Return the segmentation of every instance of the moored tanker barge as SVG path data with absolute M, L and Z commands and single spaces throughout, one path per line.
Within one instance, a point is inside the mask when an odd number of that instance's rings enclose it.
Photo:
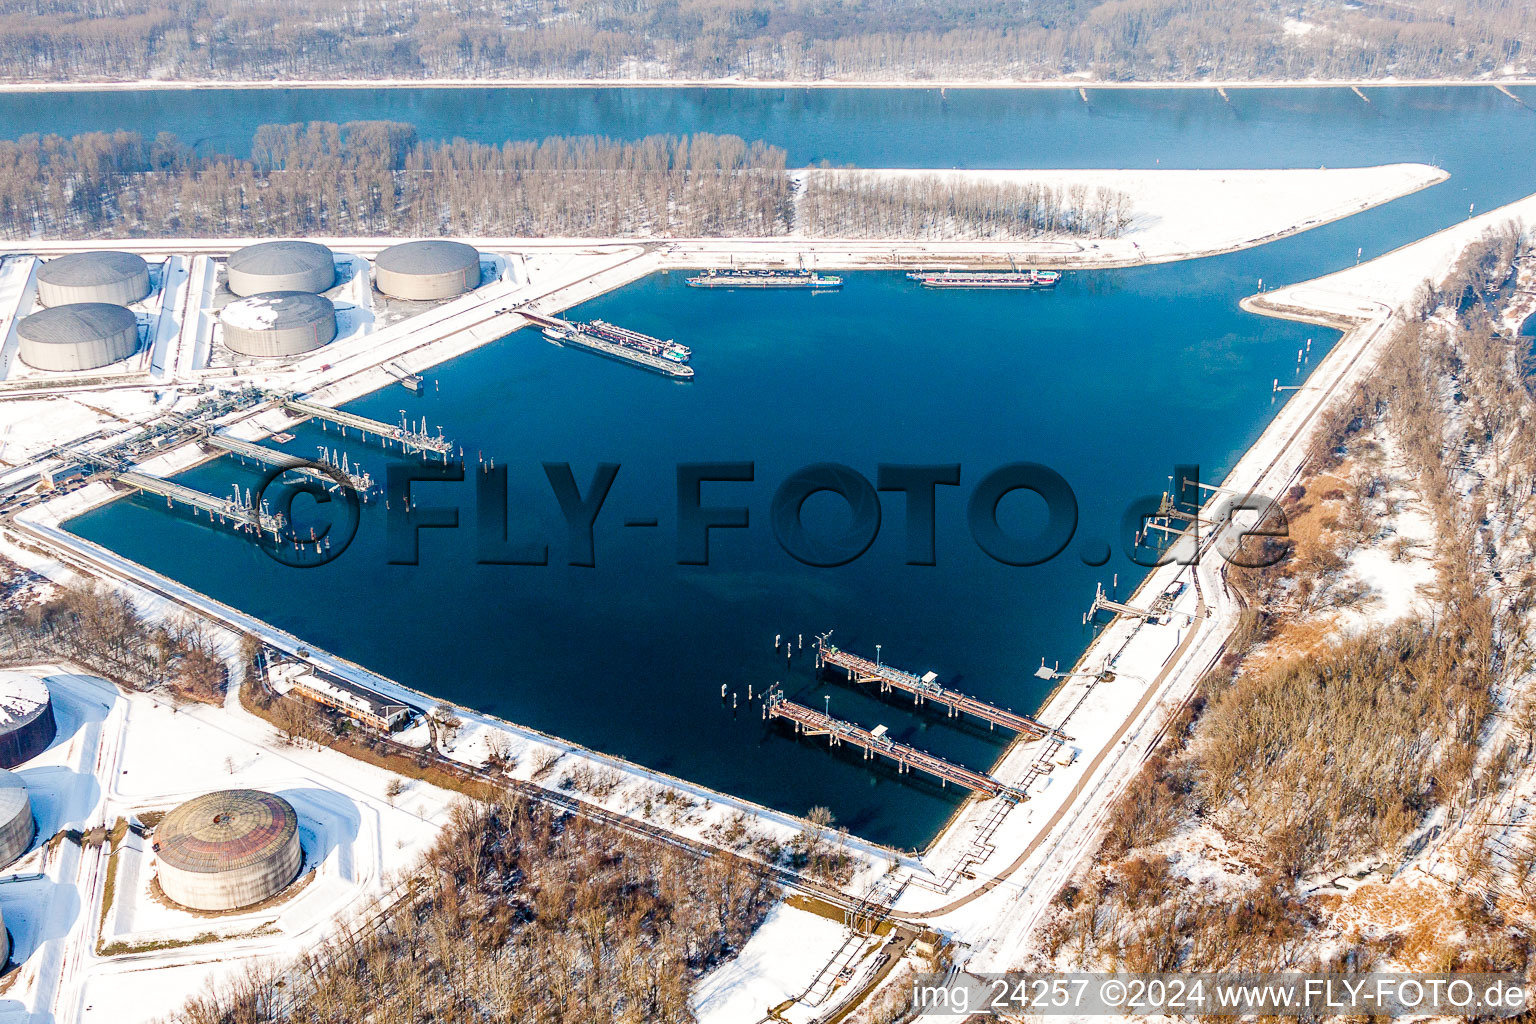
M 665 341 L 599 320 L 586 323 L 570 323 L 567 328 L 545 327 L 542 334 L 556 344 L 577 347 L 599 355 L 678 379 L 687 380 L 694 376 L 694 370 L 686 364 L 691 357 L 691 348 L 669 340 Z
M 1053 288 L 1060 281 L 1061 273 L 1057 271 L 1026 270 L 1025 271 L 920 271 L 907 273 L 908 278 L 930 288 L 979 288 L 1034 289 Z
M 725 270 L 707 270 L 698 275 L 686 278 L 687 285 L 691 287 L 710 288 L 751 288 L 836 289 L 843 287 L 843 280 L 840 276 L 824 275 L 811 270 L 797 269 L 740 269 L 733 268 Z

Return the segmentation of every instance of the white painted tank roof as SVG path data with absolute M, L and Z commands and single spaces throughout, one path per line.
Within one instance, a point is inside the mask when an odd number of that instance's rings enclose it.
M 334 305 L 323 296 L 301 291 L 282 291 L 257 294 L 231 302 L 220 310 L 220 321 L 227 326 L 254 331 L 279 329 L 310 324 L 334 314 Z
M 5 671 L 0 673 L 0 730 L 13 723 L 29 720 L 49 701 L 49 692 L 43 680 L 33 675 L 21 672 Z
M 29 803 L 25 788 L 19 776 L 8 770 L 0 769 L 0 823 L 9 823 L 27 808 Z

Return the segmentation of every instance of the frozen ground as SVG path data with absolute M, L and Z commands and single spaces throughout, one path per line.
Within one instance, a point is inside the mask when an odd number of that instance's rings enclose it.
M 1362 264 L 1334 274 L 1274 290 L 1250 298 L 1246 304 L 1253 309 L 1278 315 L 1325 316 L 1368 319 L 1409 302 L 1426 279 L 1442 277 L 1465 246 L 1491 229 L 1515 222 L 1527 231 L 1536 225 L 1536 194 L 1466 220 L 1461 223 Z
M 693 992 L 693 1006 L 701 1024 L 740 1024 L 764 1019 L 769 1011 L 805 987 L 842 943 L 844 930 L 841 924 L 780 903 L 774 908 L 738 956 L 709 975 Z
M 49 749 L 18 769 L 34 802 L 40 837 L 34 849 L 0 878 L 0 909 L 17 942 L 18 975 L 0 1002 L 0 1022 L 146 1021 L 173 1010 L 189 995 L 253 957 L 287 957 L 311 948 L 338 921 L 391 891 L 393 875 L 410 865 L 435 838 L 454 795 L 412 780 L 394 801 L 384 795 L 389 775 L 334 752 L 282 747 L 270 727 L 237 708 L 176 707 L 139 693 L 120 693 L 101 680 L 57 666 L 39 666 L 55 701 L 59 737 Z M 86 829 L 150 811 L 164 811 L 199 793 L 238 786 L 265 789 L 290 799 L 298 813 L 308 881 L 290 898 L 265 909 L 208 918 L 173 909 L 148 896 L 153 863 L 141 840 L 130 834 L 118 852 L 112 903 L 103 907 L 109 853 L 64 840 L 51 855 L 41 845 L 61 829 Z M 100 951 L 115 944 L 121 952 L 108 957 Z
M 1111 258 L 1150 262 L 1228 251 L 1315 227 L 1446 180 L 1447 173 L 1427 165 L 1410 163 L 1357 168 L 1262 170 L 977 170 L 955 171 L 909 170 L 813 170 L 796 174 L 841 177 L 868 175 L 897 178 L 1019 185 L 1036 184 L 1066 192 L 1075 187 L 1085 188 L 1090 199 L 1100 187 L 1129 195 L 1134 217 L 1121 238 L 1008 243 L 1035 263 L 1068 265 Z

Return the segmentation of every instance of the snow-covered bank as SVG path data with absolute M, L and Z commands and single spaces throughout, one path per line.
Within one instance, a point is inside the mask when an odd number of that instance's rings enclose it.
M 730 89 L 1001 90 L 1160 90 L 1475 87 L 1522 86 L 1536 84 L 1536 76 L 1507 76 L 1482 79 L 1385 78 L 1379 79 L 1271 79 L 1168 81 L 1106 81 L 1083 77 L 1038 80 L 996 79 L 818 79 L 686 78 L 382 78 L 234 80 L 195 79 L 181 80 L 153 79 L 52 82 L 0 81 L 0 92 L 56 92 L 299 89 L 413 89 L 441 88 L 474 89 L 516 88 L 649 89 L 712 88 Z
M 1426 280 L 1439 280 L 1468 244 L 1487 232 L 1513 223 L 1523 230 L 1536 229 L 1536 193 L 1472 218 L 1359 265 L 1333 274 L 1256 295 L 1245 300 L 1244 308 L 1271 315 L 1308 320 L 1331 318 L 1356 321 L 1380 315 L 1384 309 L 1397 308 L 1411 301 Z
M 1116 261 L 1159 262 L 1225 252 L 1258 244 L 1325 224 L 1447 180 L 1447 172 L 1425 164 L 1402 163 L 1354 168 L 1232 170 L 1114 169 L 937 171 L 928 169 L 816 170 L 796 173 L 837 179 L 862 176 L 962 184 L 1035 185 L 1065 196 L 1078 189 L 1091 198 L 1101 188 L 1126 195 L 1132 212 L 1127 230 L 1117 238 L 1052 237 L 996 244 L 1011 252 L 1023 251 L 1033 263 L 1079 267 Z M 964 242 L 935 245 L 991 246 L 995 243 Z
M 617 246 L 647 246 L 662 259 L 656 270 L 726 265 L 794 266 L 808 259 L 828 269 L 897 269 L 950 264 L 1007 266 L 1009 261 L 1074 269 L 1115 267 L 1198 258 L 1262 244 L 1355 214 L 1447 180 L 1447 172 L 1425 164 L 1405 163 L 1352 168 L 1213 170 L 1086 169 L 956 171 L 940 169 L 801 170 L 795 176 L 858 174 L 892 178 L 919 178 L 967 183 L 1041 184 L 1061 191 L 1109 189 L 1126 194 L 1132 212 L 1126 232 L 1113 238 L 1061 234 L 1003 241 L 825 237 L 800 235 L 753 238 L 546 238 L 480 237 L 460 239 L 486 252 L 513 252 L 546 258 L 596 255 Z M 161 238 L 111 240 L 113 247 L 150 256 L 222 255 L 262 239 Z M 0 243 L 0 253 L 47 256 L 103 248 L 104 240 L 34 240 Z M 368 257 L 402 239 L 390 237 L 315 237 L 337 251 Z

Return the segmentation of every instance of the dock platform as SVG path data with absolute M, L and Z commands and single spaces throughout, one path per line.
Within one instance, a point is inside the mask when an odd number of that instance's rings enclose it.
M 164 478 L 132 470 L 114 470 L 106 471 L 115 480 L 146 492 L 166 497 L 168 503 L 177 501 L 208 513 L 211 518 L 250 528 L 279 537 L 285 524 L 284 516 L 252 508 L 250 504 L 231 498 L 221 498 L 174 482 Z
M 882 692 L 899 689 L 912 694 L 916 703 L 931 701 L 949 707 L 951 715 L 964 713 L 983 720 L 991 726 L 1001 726 L 1026 737 L 1066 739 L 1056 731 L 1033 718 L 1004 709 L 943 686 L 937 682 L 935 674 L 930 672 L 921 677 L 844 651 L 827 642 L 824 635 L 818 638 L 817 668 L 834 667 L 843 670 L 851 681 L 858 683 L 878 682 Z
M 319 480 L 330 489 L 338 484 L 334 476 L 319 468 L 315 462 L 255 443 L 216 432 L 211 432 L 203 439 L 211 446 L 223 450 L 243 459 L 249 459 L 260 464 L 303 474 Z M 343 467 L 333 467 L 337 473 L 345 477 L 353 489 L 361 495 L 366 495 L 374 489 L 374 481 L 369 474 L 349 465 Z
M 405 422 L 403 412 L 401 425 L 392 425 L 353 413 L 346 412 L 292 395 L 278 396 L 283 406 L 291 412 L 339 425 L 344 431 L 348 426 L 358 430 L 363 436 L 374 435 L 386 444 L 392 440 L 398 442 L 408 452 L 430 453 L 442 456 L 445 462 L 454 445 L 440 433 L 434 436 Z
M 1022 792 L 1006 785 L 991 776 L 968 769 L 889 738 L 882 725 L 871 731 L 785 699 L 781 690 L 774 688 L 765 696 L 764 717 L 769 720 L 778 718 L 793 722 L 798 733 L 810 736 L 827 735 L 831 746 L 846 742 L 864 749 L 866 757 L 880 755 L 896 762 L 899 772 L 916 769 L 936 777 L 944 784 L 952 783 L 987 796 L 998 796 L 1015 803 L 1027 798 Z

